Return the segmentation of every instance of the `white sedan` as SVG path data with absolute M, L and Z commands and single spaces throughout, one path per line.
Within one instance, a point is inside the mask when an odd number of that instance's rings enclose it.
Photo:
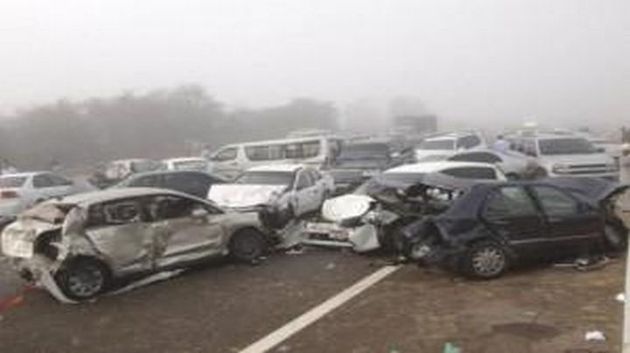
M 92 189 L 87 183 L 83 185 L 53 173 L 49 172 L 29 172 L 25 173 L 4 174 L 0 176 L 0 221 L 3 223 L 13 218 L 26 209 L 42 201 L 53 198 L 65 196 Z
M 224 208 L 240 210 L 247 210 L 263 206 L 275 206 L 278 210 L 285 211 L 293 217 L 302 215 L 319 209 L 326 198 L 333 192 L 334 182 L 330 176 L 308 166 L 299 164 L 291 164 L 289 165 L 273 165 L 251 168 L 243 174 L 232 184 L 221 184 L 213 186 L 209 191 L 208 198 Z

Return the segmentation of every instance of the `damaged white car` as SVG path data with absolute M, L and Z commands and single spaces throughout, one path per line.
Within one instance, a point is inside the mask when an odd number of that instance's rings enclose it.
M 278 212 L 289 218 L 301 216 L 307 213 L 319 210 L 322 204 L 331 193 L 334 187 L 334 182 L 330 176 L 308 166 L 296 164 L 288 165 L 273 165 L 257 167 L 249 169 L 232 184 L 222 184 L 213 186 L 208 193 L 208 199 L 223 207 L 238 210 L 246 210 L 259 209 L 272 206 Z
M 58 299 L 79 301 L 94 297 L 110 288 L 114 280 L 132 274 L 157 272 L 166 269 L 181 267 L 210 258 L 229 254 L 238 260 L 253 261 L 262 255 L 271 241 L 262 228 L 256 213 L 240 213 L 226 212 L 210 202 L 169 190 L 145 188 L 115 189 L 82 194 L 43 203 L 19 216 L 17 221 L 8 226 L 2 233 L 2 252 L 9 258 L 23 278 L 43 285 Z

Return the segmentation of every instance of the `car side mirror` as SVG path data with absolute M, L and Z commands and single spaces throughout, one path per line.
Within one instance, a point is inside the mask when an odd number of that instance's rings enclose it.
M 195 218 L 203 218 L 209 215 L 209 211 L 203 208 L 199 207 L 192 210 L 191 216 Z

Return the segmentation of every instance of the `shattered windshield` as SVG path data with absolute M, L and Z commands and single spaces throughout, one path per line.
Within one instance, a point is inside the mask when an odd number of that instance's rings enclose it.
M 597 153 L 597 149 L 588 140 L 581 138 L 573 138 L 569 139 L 547 139 L 539 140 L 539 147 L 542 155 L 552 155 L 575 154 L 588 154 Z
M 22 187 L 25 183 L 27 179 L 26 177 L 8 176 L 3 176 L 5 177 L 0 177 L 0 187 L 5 188 L 17 188 Z
M 239 178 L 236 181 L 237 184 L 260 185 L 283 185 L 287 186 L 293 184 L 294 173 L 290 172 L 275 172 L 249 171 L 251 172 L 246 172 Z
M 442 140 L 426 140 L 421 143 L 418 147 L 418 149 L 425 150 L 453 150 L 455 147 L 455 141 L 450 139 L 446 139 Z

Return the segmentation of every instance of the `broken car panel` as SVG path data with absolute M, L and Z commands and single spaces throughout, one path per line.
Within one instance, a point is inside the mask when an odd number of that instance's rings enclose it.
M 599 253 L 607 249 L 624 250 L 629 226 L 627 203 L 629 196 L 628 187 L 597 179 L 584 179 L 564 180 L 558 179 L 536 182 L 481 183 L 473 186 L 444 213 L 419 220 L 401 229 L 404 253 L 411 259 L 425 263 L 436 263 L 450 267 L 468 275 L 479 278 L 492 278 L 500 276 L 516 261 L 526 259 L 554 258 Z
M 310 222 L 306 224 L 304 244 L 320 246 L 347 247 L 357 252 L 366 252 L 380 248 L 393 249 L 397 247 L 398 241 L 396 237 L 398 229 L 427 215 L 440 213 L 465 189 L 473 182 L 469 180 L 456 178 L 439 173 L 424 174 L 413 178 L 401 178 L 386 173 L 370 180 L 356 190 L 354 194 L 345 195 L 327 200 L 322 207 L 321 222 Z
M 43 283 L 52 294 L 59 293 L 72 300 L 82 300 L 91 298 L 108 289 L 114 279 L 137 273 L 150 273 L 174 267 L 181 267 L 213 257 L 230 254 L 239 260 L 252 261 L 262 255 L 271 239 L 263 232 L 256 213 L 240 213 L 226 212 L 210 202 L 168 190 L 144 188 L 128 188 L 94 192 L 43 203 L 19 216 L 18 220 L 7 227 L 2 234 L 2 250 L 24 278 Z

